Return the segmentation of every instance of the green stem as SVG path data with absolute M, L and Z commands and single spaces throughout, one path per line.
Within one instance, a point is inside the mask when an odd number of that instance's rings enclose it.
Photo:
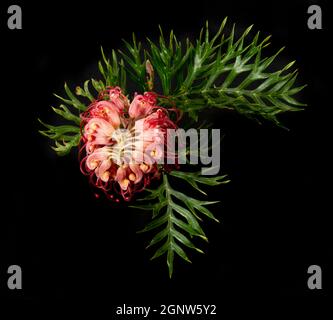
M 170 279 L 172 277 L 173 269 L 174 252 L 173 247 L 173 243 L 174 241 L 171 230 L 173 229 L 173 224 L 172 219 L 173 215 L 173 211 L 169 205 L 172 201 L 171 196 L 171 188 L 168 181 L 167 174 L 163 172 L 163 181 L 165 188 L 165 192 L 168 205 L 167 207 L 168 215 L 168 220 L 167 224 L 168 232 L 168 241 L 167 239 L 168 244 L 167 263 L 169 271 L 169 275 Z

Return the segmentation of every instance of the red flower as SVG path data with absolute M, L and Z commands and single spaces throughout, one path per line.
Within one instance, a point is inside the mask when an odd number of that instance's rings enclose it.
M 167 109 L 157 106 L 157 95 L 152 92 L 147 92 L 142 95 L 136 95 L 130 104 L 119 87 L 110 87 L 99 94 L 99 98 L 88 107 L 87 111 L 81 114 L 83 131 L 82 135 L 81 162 L 81 170 L 89 176 L 93 185 L 104 191 L 109 198 L 119 201 L 119 195 L 128 202 L 134 193 L 144 189 L 152 179 L 159 176 L 160 165 L 165 157 L 164 150 L 168 128 L 176 128 L 175 124 L 169 117 Z

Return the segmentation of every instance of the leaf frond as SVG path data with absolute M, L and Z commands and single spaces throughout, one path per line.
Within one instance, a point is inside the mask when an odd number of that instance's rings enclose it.
M 162 243 L 151 259 L 154 259 L 166 253 L 170 279 L 173 273 L 174 255 L 177 255 L 189 263 L 190 260 L 182 247 L 187 247 L 200 253 L 204 252 L 194 244 L 192 239 L 197 237 L 202 239 L 208 241 L 206 236 L 199 222 L 202 219 L 198 216 L 206 216 L 213 220 L 218 221 L 214 216 L 212 212 L 205 207 L 219 201 L 202 201 L 188 196 L 172 188 L 169 182 L 167 173 L 164 173 L 162 182 L 158 189 L 154 190 L 148 190 L 148 194 L 143 200 L 150 203 L 135 206 L 135 208 L 153 211 L 153 219 L 138 233 L 156 230 L 157 232 L 147 247 L 155 246 Z M 172 171 L 171 175 L 178 178 L 184 179 L 190 183 L 199 183 L 207 185 L 217 185 L 229 182 L 222 176 L 209 178 L 200 176 L 200 173 L 189 173 Z M 154 200 L 157 202 L 150 202 Z

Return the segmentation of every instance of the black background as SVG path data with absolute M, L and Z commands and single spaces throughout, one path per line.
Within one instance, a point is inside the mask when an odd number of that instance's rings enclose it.
M 1 167 L 2 171 L 1 214 L 0 299 L 13 306 L 32 307 L 39 311 L 44 305 L 53 310 L 69 306 L 77 312 L 88 309 L 105 310 L 111 317 L 116 306 L 124 304 L 147 305 L 175 303 L 217 304 L 218 319 L 222 318 L 229 302 L 254 301 L 253 310 L 263 308 L 262 300 L 281 301 L 325 301 L 332 292 L 332 255 L 331 190 L 331 109 L 329 97 L 331 65 L 329 11 L 324 1 L 277 1 L 273 3 L 254 1 L 207 1 L 199 3 L 182 1 L 131 2 L 111 1 L 37 3 L 19 2 L 23 11 L 23 30 L 7 30 L 7 8 L 11 3 L 3 3 L 0 15 L 1 45 Z M 176 259 L 174 278 L 169 281 L 164 258 L 150 262 L 151 253 L 143 250 L 150 236 L 135 234 L 149 217 L 125 207 L 116 207 L 104 199 L 96 200 L 84 176 L 80 173 L 76 155 L 58 158 L 49 147 L 47 139 L 39 135 L 37 117 L 51 123 L 55 118 L 49 106 L 59 103 L 51 93 L 62 93 L 65 80 L 72 88 L 90 77 L 98 77 L 96 63 L 100 56 L 100 45 L 107 51 L 122 47 L 121 38 L 130 39 L 133 30 L 141 41 L 146 35 L 154 39 L 158 33 L 158 23 L 168 31 L 172 27 L 177 35 L 195 38 L 205 21 L 209 19 L 213 32 L 225 16 L 242 31 L 251 24 L 265 36 L 272 34 L 272 46 L 265 52 L 270 55 L 283 46 L 288 47 L 279 58 L 280 64 L 296 59 L 299 70 L 299 84 L 309 84 L 299 98 L 309 105 L 305 111 L 283 116 L 282 120 L 289 132 L 266 123 L 262 125 L 234 114 L 224 113 L 214 114 L 215 128 L 220 128 L 225 135 L 222 145 L 222 171 L 229 174 L 232 183 L 210 190 L 210 197 L 222 201 L 212 209 L 223 223 L 217 224 L 207 221 L 204 225 L 211 243 L 204 245 L 206 256 L 191 254 L 192 266 Z M 6 286 L 8 265 L 19 264 L 23 271 L 23 291 L 10 291 Z M 310 4 L 320 4 L 323 11 L 323 30 L 308 30 L 307 25 L 307 9 Z M 313 264 L 321 265 L 323 272 L 323 290 L 312 291 L 307 288 L 307 268 Z

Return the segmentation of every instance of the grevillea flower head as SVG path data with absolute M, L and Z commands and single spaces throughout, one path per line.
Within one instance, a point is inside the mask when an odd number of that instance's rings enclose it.
M 176 129 L 176 125 L 170 118 L 167 110 L 157 105 L 157 95 L 152 92 L 147 92 L 142 95 L 136 94 L 131 104 L 119 87 L 110 87 L 100 93 L 98 99 L 92 102 L 87 111 L 81 114 L 82 128 L 81 170 L 90 177 L 91 183 L 105 192 L 109 198 L 118 201 L 120 197 L 127 201 L 131 199 L 134 193 L 144 189 L 152 179 L 158 177 L 161 166 L 159 164 L 165 157 L 165 147 L 168 128 Z

